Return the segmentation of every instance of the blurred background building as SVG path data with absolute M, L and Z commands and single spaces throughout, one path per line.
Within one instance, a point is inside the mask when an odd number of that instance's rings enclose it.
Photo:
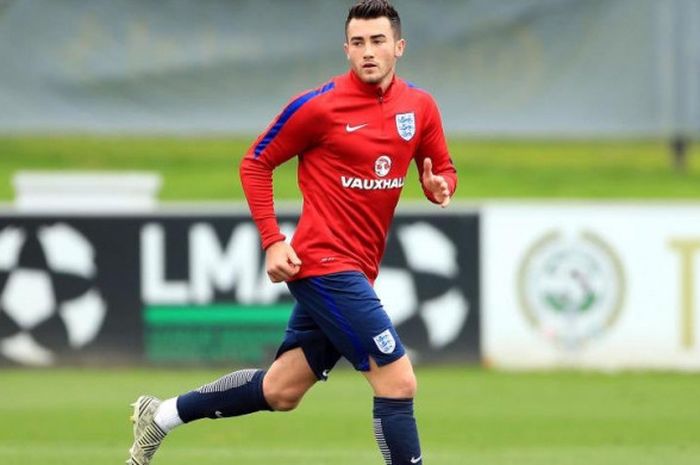
M 351 2 L 338 0 L 208 0 L 204 1 L 70 0 L 1 0 L 0 13 L 0 131 L 170 133 L 255 132 L 265 125 L 289 97 L 345 70 L 342 23 Z M 700 2 L 692 0 L 397 0 L 409 48 L 399 70 L 406 79 L 433 93 L 441 105 L 447 130 L 488 136 L 659 137 L 698 134 L 700 122 Z

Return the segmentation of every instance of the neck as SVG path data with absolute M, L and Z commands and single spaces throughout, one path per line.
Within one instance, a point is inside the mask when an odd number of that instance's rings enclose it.
M 384 78 L 378 85 L 378 86 L 381 90 L 382 93 L 385 93 L 391 84 L 393 80 L 395 75 L 395 71 L 393 70 L 387 74 Z

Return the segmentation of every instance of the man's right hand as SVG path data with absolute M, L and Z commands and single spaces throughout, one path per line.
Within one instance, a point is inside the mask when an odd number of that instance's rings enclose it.
M 266 271 L 271 281 L 275 283 L 286 281 L 290 279 L 299 272 L 302 263 L 291 246 L 283 241 L 279 241 L 269 246 L 266 250 Z

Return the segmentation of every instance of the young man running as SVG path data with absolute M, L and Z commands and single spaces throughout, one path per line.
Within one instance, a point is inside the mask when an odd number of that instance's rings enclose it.
M 296 302 L 276 358 L 267 371 L 252 369 L 237 371 L 183 395 L 163 401 L 151 396 L 141 396 L 134 404 L 134 441 L 127 464 L 147 465 L 167 433 L 176 426 L 203 418 L 226 418 L 261 411 L 288 411 L 294 409 L 308 390 L 319 380 L 324 380 L 342 355 L 367 378 L 374 392 L 374 432 L 386 465 L 422 465 L 422 456 L 412 406 L 417 387 L 412 365 L 392 324 L 372 288 L 384 250 L 387 235 L 410 162 L 416 162 L 425 196 L 432 202 L 446 208 L 455 190 L 458 178 L 448 152 L 437 106 L 430 95 L 395 76 L 396 62 L 405 49 L 398 12 L 385 0 L 362 0 L 350 9 L 346 22 L 345 53 L 350 65 L 350 71 L 294 98 L 249 149 L 240 166 L 241 181 L 266 254 L 266 270 L 272 282 L 286 282 Z M 299 159 L 298 176 L 304 208 L 290 245 L 281 234 L 273 206 L 272 169 L 297 155 Z

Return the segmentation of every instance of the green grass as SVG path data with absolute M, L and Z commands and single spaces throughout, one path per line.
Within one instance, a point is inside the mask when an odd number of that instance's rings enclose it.
M 450 141 L 450 149 L 461 176 L 457 199 L 509 198 L 646 199 L 700 199 L 700 149 L 694 144 L 686 173 L 676 172 L 671 166 L 666 144 L 660 141 L 484 141 L 452 137 Z M 242 196 L 237 170 L 238 160 L 252 141 L 252 137 L 224 138 L 93 137 L 63 136 L 50 137 L 0 136 L 0 201 L 9 201 L 13 195 L 11 176 L 18 170 L 150 170 L 160 172 L 165 180 L 161 196 L 162 200 L 241 200 Z M 279 199 L 298 199 L 295 170 L 296 162 L 292 161 L 276 170 L 276 194 Z M 403 198 L 422 198 L 415 171 L 411 169 Z
M 458 366 L 454 367 L 420 367 L 417 372 L 420 384 L 417 410 L 426 464 L 455 465 L 656 465 L 660 464 L 687 465 L 700 463 L 700 403 L 696 402 L 700 375 L 649 373 L 611 375 L 584 373 L 500 373 Z M 122 462 L 130 442 L 129 403 L 144 390 L 168 397 L 217 378 L 222 372 L 174 370 L 62 370 L 8 370 L 0 373 L 0 463 L 4 465 L 90 465 Z M 362 376 L 350 371 L 336 370 L 328 382 L 314 387 L 298 410 L 290 413 L 264 413 L 242 418 L 192 423 L 173 432 L 154 461 L 154 465 L 210 465 L 233 464 L 328 465 L 382 464 L 371 431 L 371 393 Z

